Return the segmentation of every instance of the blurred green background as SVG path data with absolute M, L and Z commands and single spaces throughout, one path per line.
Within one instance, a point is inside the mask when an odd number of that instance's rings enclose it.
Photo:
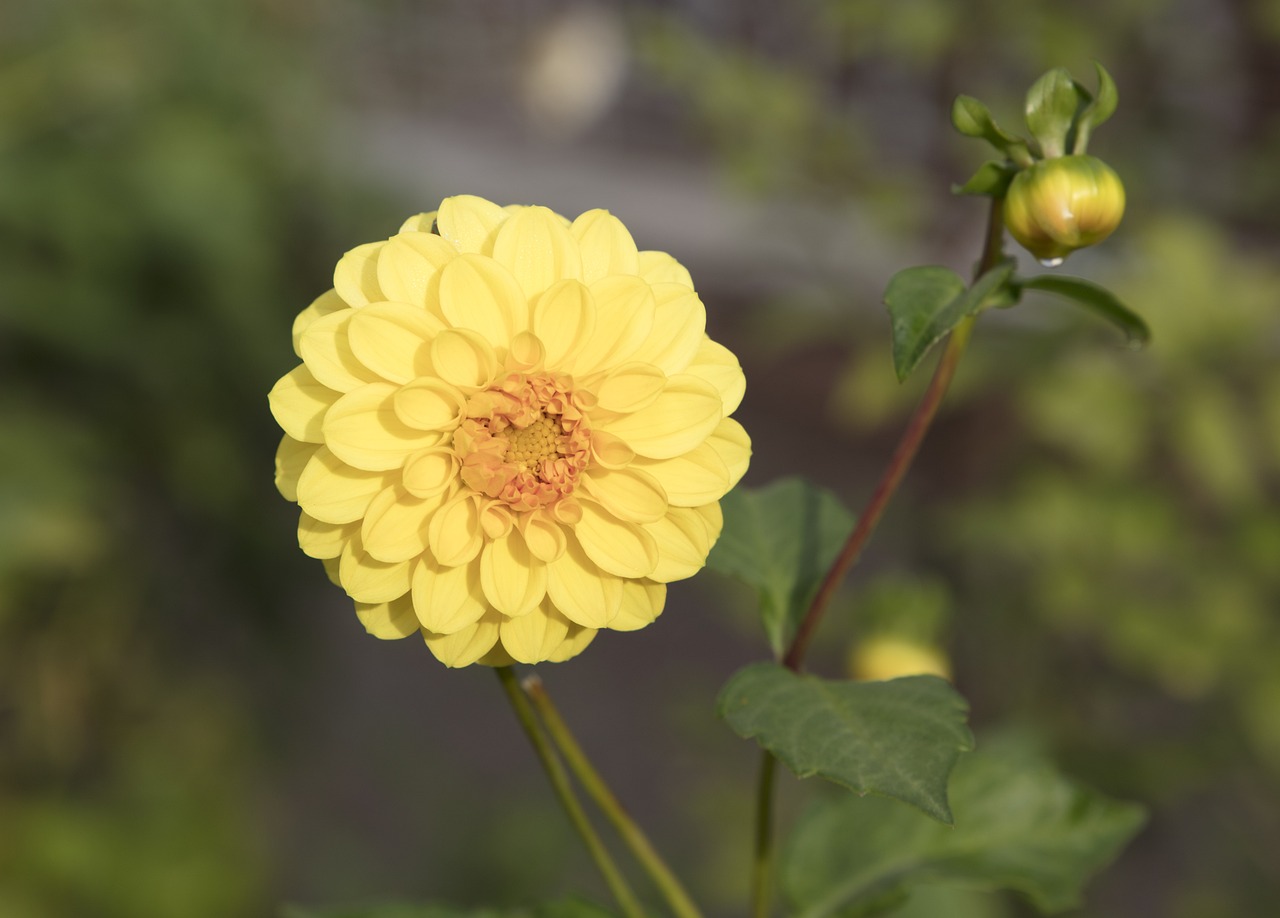
M 601 890 L 559 816 L 488 672 L 445 672 L 414 639 L 386 645 L 365 636 L 346 602 L 295 548 L 295 512 L 270 486 L 276 431 L 264 394 L 291 365 L 291 317 L 327 287 L 336 258 L 452 192 L 547 204 L 566 214 L 608 206 L 646 248 L 666 248 L 691 267 L 717 336 L 742 356 L 750 388 L 741 415 L 756 444 L 748 485 L 803 472 L 857 505 L 865 498 L 924 379 L 895 383 L 879 292 L 898 267 L 939 262 L 966 274 L 979 249 L 983 203 L 948 194 L 984 160 L 984 150 L 950 131 L 947 114 L 956 93 L 978 95 L 1010 126 L 1032 79 L 1059 64 L 1091 84 L 1093 57 L 1116 75 L 1122 107 L 1090 146 L 1127 180 L 1130 213 L 1105 249 L 1073 256 L 1067 269 L 1111 285 L 1152 323 L 1155 342 L 1143 353 L 1123 350 L 1113 332 L 1045 300 L 985 318 L 936 430 L 846 596 L 893 594 L 945 621 L 945 644 L 977 727 L 1034 727 L 1069 772 L 1111 794 L 1148 804 L 1152 821 L 1119 863 L 1090 888 L 1087 916 L 1273 916 L 1280 893 L 1280 383 L 1280 4 L 1263 0 L 1085 0 L 1072 4 L 931 0 L 609 4 L 258 0 L 14 0 L 0 7 L 0 918 L 217 918 L 273 914 L 280 900 L 322 905 L 382 899 L 519 902 Z M 740 595 L 710 575 L 674 590 L 667 614 L 644 633 L 602 637 L 583 658 L 543 674 L 582 739 L 717 915 L 741 913 L 754 753 L 713 719 L 712 694 L 734 668 L 766 653 Z M 893 615 L 854 606 L 828 623 L 813 668 L 838 674 L 853 634 Z M 915 915 L 1016 916 L 1019 902 L 938 892 L 912 906 Z

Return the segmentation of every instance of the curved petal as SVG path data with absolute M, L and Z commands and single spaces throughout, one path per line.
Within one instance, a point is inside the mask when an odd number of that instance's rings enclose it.
M 677 283 L 689 288 L 693 288 L 692 278 L 687 270 L 668 253 L 660 251 L 646 250 L 638 253 L 639 275 L 651 284 L 664 283 Z
M 303 553 L 310 557 L 322 560 L 338 558 L 349 541 L 359 533 L 359 524 L 355 522 L 344 524 L 335 524 L 319 521 L 304 511 L 300 515 L 298 530 L 298 541 Z
M 488 609 L 480 583 L 479 564 L 475 563 L 446 567 L 429 558 L 424 558 L 416 565 L 412 579 L 412 598 L 418 619 L 423 629 L 440 634 L 452 634 L 477 622 Z
M 437 272 L 459 254 L 457 249 L 442 237 L 426 232 L 401 232 L 386 242 L 377 259 L 377 280 L 385 300 L 425 307 L 431 299 L 430 293 Z
M 529 206 L 511 216 L 498 230 L 493 243 L 492 258 L 509 271 L 524 292 L 526 308 L 515 312 L 516 332 L 527 328 L 527 304 L 553 284 L 563 279 L 581 279 L 582 263 L 577 244 L 561 218 L 545 207 Z
M 313 443 L 306 443 L 294 439 L 286 434 L 282 438 L 278 446 L 275 458 L 275 485 L 280 494 L 287 500 L 297 502 L 297 484 L 302 471 L 320 446 Z
M 460 329 L 446 329 L 433 339 L 430 350 L 432 363 L 437 375 L 448 383 L 463 389 L 483 388 L 492 382 L 498 371 L 499 363 L 490 344 L 475 331 Z
M 672 508 L 664 519 L 653 523 L 645 524 L 645 530 L 654 540 L 658 548 L 659 560 L 652 572 L 648 576 L 652 580 L 664 583 L 691 577 L 704 567 L 713 539 L 709 534 L 707 525 L 693 508 Z
M 677 284 L 663 283 L 651 285 L 655 300 L 654 324 L 649 337 L 633 355 L 631 359 L 655 365 L 669 376 L 682 372 L 694 358 L 705 338 L 706 310 L 698 295 L 688 288 Z
M 681 374 L 670 379 L 666 388 L 653 404 L 632 414 L 608 420 L 600 425 L 602 429 L 623 439 L 638 455 L 653 459 L 667 459 L 687 453 L 705 440 L 718 426 L 723 416 L 721 395 L 711 384 L 697 377 Z
M 598 633 L 597 629 L 587 628 L 574 624 L 561 644 L 547 656 L 547 662 L 565 662 L 582 652 L 594 639 Z
M 641 629 L 654 621 L 664 609 L 667 591 L 666 583 L 658 583 L 648 580 L 628 580 L 623 583 L 623 596 L 618 615 L 609 626 L 612 631 L 633 631 Z
M 512 618 L 523 616 L 533 611 L 543 599 L 546 591 L 547 573 L 545 564 L 534 557 L 517 530 L 512 529 L 505 537 L 488 542 L 482 551 L 480 569 L 482 586 L 486 597 L 494 608 Z
M 571 225 L 570 232 L 577 242 L 581 254 L 582 278 L 588 285 L 610 274 L 639 275 L 639 261 L 637 248 L 631 235 L 622 222 L 606 210 L 596 209 L 581 214 Z
M 534 303 L 531 312 L 531 329 L 544 346 L 547 366 L 556 367 L 564 364 L 567 356 L 577 350 L 594 335 L 596 320 L 596 309 L 593 297 L 587 287 L 575 280 L 566 280 L 550 286 Z
M 399 387 L 385 383 L 373 383 L 342 396 L 328 411 L 323 422 L 324 442 L 334 454 L 353 467 L 373 471 L 382 471 L 401 467 L 410 454 L 438 444 L 443 435 L 414 429 L 402 423 L 395 410 L 394 397 Z
M 460 423 L 465 411 L 466 397 L 457 389 L 440 379 L 421 378 L 404 385 L 393 395 L 393 403 L 398 418 L 407 425 L 417 430 L 443 432 L 452 431 Z
M 326 413 L 340 398 L 341 394 L 318 382 L 307 367 L 303 364 L 296 367 L 277 382 L 268 395 L 269 405 L 274 418 L 287 435 L 296 440 L 311 443 L 324 443 L 322 428 Z
M 652 330 L 656 305 L 649 284 L 634 276 L 617 275 L 604 278 L 589 287 L 596 307 L 596 328 L 591 337 L 582 342 L 578 349 L 567 357 L 566 367 L 575 374 L 586 375 L 624 363 L 642 346 Z
M 593 468 L 582 477 L 584 489 L 612 514 L 622 520 L 636 523 L 653 522 L 663 517 L 668 510 L 668 498 L 661 484 L 650 474 L 634 467 L 621 469 Z
M 347 329 L 348 342 L 356 359 L 371 371 L 391 383 L 403 383 L 431 373 L 430 345 L 434 336 L 446 328 L 441 320 L 420 307 L 402 303 L 379 302 L 370 304 L 354 313 Z
M 403 638 L 419 630 L 419 626 L 410 597 L 406 595 L 392 601 L 373 604 L 356 602 L 355 607 L 358 618 L 369 634 L 380 639 L 386 640 Z
M 452 328 L 473 330 L 493 346 L 504 347 L 508 345 L 513 334 L 527 326 L 528 299 L 520 286 L 508 270 L 492 259 L 481 255 L 465 254 L 457 257 L 440 271 L 438 295 L 442 315 Z
M 668 500 L 673 506 L 692 507 L 718 500 L 728 492 L 731 486 L 730 471 L 709 439 L 687 453 L 668 459 L 659 460 L 636 458 L 632 467 L 647 473 L 659 483 L 666 494 Z
M 575 539 L 570 539 L 565 551 L 558 559 L 548 564 L 547 596 L 558 610 L 576 624 L 592 629 L 607 627 L 617 614 L 622 599 L 622 580 L 604 572 L 591 561 Z
M 476 622 L 450 634 L 444 635 L 423 630 L 422 634 L 430 651 L 439 661 L 452 668 L 459 668 L 477 662 L 492 650 L 498 642 L 500 626 L 504 617 L 494 610 L 490 610 Z
M 500 629 L 500 639 L 504 648 L 514 661 L 532 665 L 544 661 L 563 643 L 574 625 L 549 603 L 544 603 L 529 614 L 502 622 Z
M 378 241 L 357 246 L 343 255 L 336 266 L 334 276 L 334 288 L 343 301 L 353 308 L 359 308 L 371 302 L 385 300 L 377 280 L 377 263 L 379 254 L 386 242 Z
M 415 232 L 430 233 L 435 234 L 435 223 L 438 211 L 431 211 L 416 214 L 406 219 L 402 224 L 399 230 L 400 233 Z
M 410 590 L 413 566 L 410 562 L 387 563 L 376 560 L 365 551 L 358 533 L 350 539 L 344 547 L 339 562 L 339 579 L 343 588 L 351 598 L 359 602 L 372 603 L 388 602 L 404 595 Z
M 406 561 L 423 555 L 428 549 L 428 518 L 443 502 L 439 496 L 425 499 L 413 497 L 403 487 L 394 485 L 383 490 L 374 498 L 364 516 L 361 532 L 362 542 L 366 551 L 377 560 L 388 562 Z
M 548 563 L 557 559 L 566 550 L 567 538 L 563 528 L 550 513 L 544 510 L 539 510 L 533 512 L 520 514 L 518 521 L 519 528 L 532 555 L 541 562 Z
M 373 499 L 389 482 L 385 473 L 361 470 L 349 466 L 325 447 L 320 447 L 304 469 L 298 481 L 298 501 L 303 510 L 315 518 L 329 523 L 342 524 L 358 520 L 363 516 Z
M 715 450 L 725 464 L 730 476 L 729 487 L 735 486 L 747 470 L 751 453 L 751 442 L 749 436 L 739 422 L 731 418 L 724 418 L 706 442 Z
M 503 208 L 480 197 L 469 195 L 458 195 L 443 199 L 435 220 L 438 233 L 461 252 L 486 253 L 491 244 L 491 238 L 495 231 L 509 216 Z
M 644 363 L 628 363 L 611 370 L 595 387 L 599 407 L 605 410 L 622 414 L 632 413 L 649 406 L 655 401 L 665 388 L 667 377 L 659 367 Z
M 686 372 L 710 382 L 720 392 L 724 405 L 724 415 L 729 416 L 739 406 L 745 392 L 745 377 L 736 356 L 722 345 L 708 338 L 704 338 L 696 355 L 687 368 Z
M 433 497 L 446 491 L 457 479 L 460 462 L 453 450 L 446 447 L 434 447 L 413 454 L 406 460 L 402 474 L 402 482 L 407 491 L 417 497 L 424 498 Z
M 368 383 L 379 381 L 379 377 L 356 358 L 348 339 L 349 324 L 359 311 L 345 308 L 315 320 L 301 336 L 299 347 L 304 361 L 317 381 L 337 391 L 345 393 Z
M 300 341 L 302 335 L 311 324 L 318 319 L 337 311 L 349 308 L 335 290 L 330 289 L 315 300 L 297 315 L 292 326 L 292 336 L 294 352 L 301 360 Z
M 480 521 L 479 500 L 472 494 L 462 494 L 449 501 L 432 516 L 428 529 L 429 545 L 434 558 L 443 566 L 457 566 L 473 560 L 480 552 L 483 540 L 483 532 Z
M 659 562 L 658 548 L 653 539 L 641 525 L 619 519 L 594 501 L 582 501 L 582 517 L 572 531 L 589 558 L 604 571 L 621 577 L 632 578 L 648 576 Z
M 636 458 L 636 453 L 627 443 L 620 438 L 607 432 L 597 429 L 592 432 L 592 440 L 591 445 L 592 457 L 599 466 L 609 469 L 623 468 L 630 465 Z

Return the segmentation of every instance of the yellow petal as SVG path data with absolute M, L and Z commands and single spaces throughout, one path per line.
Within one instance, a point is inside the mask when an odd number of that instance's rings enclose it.
M 631 413 L 651 405 L 665 388 L 667 377 L 658 367 L 644 363 L 627 363 L 610 371 L 596 387 L 599 408 L 618 413 Z
M 407 218 L 401 226 L 399 231 L 402 233 L 412 232 L 433 233 L 434 226 L 437 214 L 437 211 L 430 211 L 417 214 Z
M 499 629 L 504 616 L 490 609 L 480 620 L 451 634 L 443 635 L 424 630 L 422 634 L 429 649 L 439 661 L 452 668 L 459 668 L 477 662 L 493 649 L 499 638 Z
M 341 394 L 318 382 L 304 363 L 278 380 L 268 396 L 271 412 L 283 430 L 295 440 L 312 443 L 324 443 L 322 425 L 327 412 L 333 404 L 339 400 Z
M 508 654 L 499 641 L 491 650 L 476 661 L 476 665 L 496 668 L 510 666 L 514 665 L 516 661 Z
M 658 482 L 666 494 L 668 500 L 673 506 L 692 507 L 718 500 L 726 494 L 731 486 L 730 473 L 720 455 L 712 445 L 709 439 L 689 452 L 671 459 L 657 460 L 638 458 L 634 461 L 633 468 L 646 472 Z
M 292 335 L 294 352 L 301 360 L 300 341 L 302 335 L 311 324 L 318 319 L 337 311 L 349 308 L 345 302 L 337 295 L 336 291 L 331 289 L 323 294 L 296 316 L 292 328 Z
M 368 383 L 378 381 L 379 377 L 356 358 L 348 339 L 348 327 L 358 310 L 347 309 L 337 311 L 316 320 L 304 332 L 300 341 L 300 350 L 304 361 L 317 381 L 334 390 L 345 393 Z
M 463 494 L 453 499 L 437 510 L 430 520 L 428 532 L 430 549 L 436 560 L 442 565 L 453 566 L 467 563 L 478 555 L 482 547 L 483 533 L 480 522 L 479 501 L 473 494 Z
M 623 597 L 617 617 L 610 624 L 610 629 L 617 631 L 633 631 L 641 629 L 654 621 L 662 612 L 665 604 L 667 589 L 665 583 L 658 583 L 648 580 L 628 580 L 623 583 Z
M 558 559 L 548 564 L 547 596 L 559 611 L 572 621 L 587 628 L 606 628 L 617 614 L 622 599 L 622 580 L 604 572 L 591 561 L 575 539 L 570 539 L 565 551 Z
M 275 484 L 279 492 L 286 500 L 297 502 L 297 486 L 299 477 L 308 462 L 320 447 L 316 444 L 306 443 L 296 440 L 286 434 L 279 443 L 275 459 Z
M 357 615 L 367 632 L 373 636 L 383 640 L 404 638 L 420 629 L 410 597 L 406 595 L 393 601 L 373 604 L 357 602 L 355 606 Z
M 478 333 L 469 330 L 449 329 L 435 336 L 431 345 L 431 361 L 437 376 L 449 383 L 463 389 L 483 388 L 491 383 L 497 374 L 499 364 L 492 348 Z
M 662 583 L 693 577 L 705 564 L 707 555 L 714 540 L 708 533 L 707 525 L 693 508 L 672 508 L 663 519 L 654 523 L 645 524 L 645 530 L 654 540 L 658 548 L 659 560 L 648 578 Z
M 470 254 L 458 256 L 440 271 L 438 296 L 442 315 L 452 328 L 472 330 L 491 345 L 506 347 L 514 333 L 527 327 L 528 300 L 517 281 L 502 265 L 490 258 Z
M 350 597 L 358 602 L 373 603 L 387 602 L 399 598 L 410 591 L 413 565 L 407 561 L 392 563 L 378 561 L 364 551 L 358 533 L 348 541 L 342 552 L 339 563 L 339 576 L 342 586 Z
M 691 290 L 679 284 L 664 283 L 651 286 L 655 300 L 655 312 L 653 328 L 648 338 L 632 356 L 633 360 L 653 364 L 669 376 L 684 371 L 694 357 L 705 338 L 706 312 L 702 300 Z
M 340 561 L 338 557 L 321 559 L 322 568 L 330 582 L 341 589 L 341 584 L 339 573 Z M 353 526 L 353 535 L 358 535 L 358 527 Z
M 491 237 L 498 227 L 508 218 L 508 214 L 499 206 L 479 197 L 468 195 L 460 195 L 443 199 L 435 220 L 439 234 L 462 252 L 486 253 L 491 244 Z
M 409 383 L 398 390 L 392 399 L 398 418 L 407 425 L 418 430 L 448 432 L 457 427 L 464 413 L 466 398 L 460 391 L 442 380 L 429 378 L 422 378 Z
M 709 547 L 717 541 L 721 533 L 723 525 L 723 512 L 719 501 L 688 509 L 699 517 L 705 526 L 709 542 Z
M 512 529 L 505 537 L 488 542 L 482 551 L 480 568 L 482 588 L 486 597 L 495 609 L 512 618 L 523 616 L 533 611 L 543 599 L 546 591 L 547 573 L 545 564 L 535 559 L 518 530 Z
M 639 275 L 651 284 L 664 283 L 677 283 L 692 289 L 693 283 L 688 271 L 667 253 L 659 251 L 640 251 L 638 255 Z
M 565 551 L 567 540 L 563 527 L 545 510 L 521 514 L 519 518 L 520 530 L 533 556 L 544 563 L 554 561 Z
M 417 497 L 424 498 L 433 497 L 446 491 L 456 480 L 460 463 L 455 453 L 447 447 L 434 447 L 413 454 L 406 460 L 402 475 L 402 482 L 407 491 Z
M 593 336 L 596 322 L 596 311 L 593 297 L 587 287 L 574 280 L 568 280 L 552 285 L 537 299 L 532 308 L 531 329 L 544 346 L 547 365 L 554 367 L 562 365 L 567 357 Z
M 570 230 L 580 249 L 584 282 L 589 284 L 609 275 L 619 274 L 634 275 L 639 274 L 639 260 L 636 246 L 630 233 L 620 221 L 606 210 L 596 209 L 584 213 L 574 220 Z
M 571 622 L 548 603 L 544 604 L 529 614 L 502 622 L 500 629 L 500 639 L 505 650 L 517 662 L 532 664 L 544 661 L 564 642 L 573 626 Z
M 560 645 L 547 656 L 547 662 L 565 662 L 582 652 L 594 639 L 599 631 L 595 629 L 586 628 L 575 624 Z
M 582 501 L 582 518 L 574 528 L 573 533 L 589 558 L 603 570 L 621 577 L 633 578 L 648 576 L 658 563 L 658 549 L 652 537 L 640 525 L 619 519 L 594 501 Z
M 624 441 L 620 438 L 602 430 L 598 429 L 592 432 L 592 455 L 596 463 L 604 468 L 613 469 L 629 466 L 636 458 L 635 451 Z
M 715 450 L 725 464 L 730 476 L 729 487 L 735 486 L 747 470 L 751 453 L 751 442 L 749 436 L 739 422 L 730 418 L 724 418 L 706 442 Z
M 602 429 L 624 440 L 638 455 L 654 459 L 672 458 L 688 452 L 706 439 L 718 426 L 722 417 L 722 402 L 720 394 L 711 384 L 697 377 L 682 374 L 671 378 L 666 388 L 654 403 L 643 410 L 607 421 L 601 425 Z
M 686 372 L 708 381 L 720 392 L 724 405 L 724 416 L 730 415 L 739 405 L 745 392 L 745 377 L 736 356 L 722 345 L 706 337 L 694 358 L 687 368 Z
M 592 468 L 582 478 L 584 489 L 611 513 L 621 519 L 632 522 L 653 522 L 664 516 L 668 508 L 668 499 L 663 487 L 653 476 L 634 467 L 622 469 Z
M 395 412 L 394 397 L 399 387 L 385 383 L 375 383 L 364 386 L 345 395 L 328 410 L 323 425 L 324 441 L 333 453 L 352 467 L 373 471 L 382 471 L 400 467 L 410 454 L 438 444 L 443 435 L 414 429 L 403 423 Z
M 439 270 L 457 256 L 457 250 L 453 245 L 437 235 L 425 232 L 403 232 L 389 239 L 377 258 L 377 280 L 385 300 L 415 305 L 421 307 L 428 303 L 434 280 Z
M 440 497 L 422 499 L 414 497 L 400 486 L 391 486 L 379 493 L 371 503 L 364 517 L 361 533 L 362 542 L 366 551 L 377 560 L 388 562 L 399 562 L 419 557 L 427 551 L 428 543 L 427 529 L 429 517 L 443 502 Z
M 416 566 L 412 581 L 412 597 L 417 616 L 422 628 L 440 634 L 452 634 L 477 622 L 488 609 L 480 583 L 479 564 L 475 563 L 449 567 L 440 565 L 430 558 L 423 558 Z
M 596 306 L 596 326 L 594 332 L 566 361 L 567 369 L 576 374 L 586 375 L 624 363 L 641 347 L 652 330 L 655 310 L 655 300 L 648 284 L 634 276 L 617 275 L 604 278 L 589 287 Z
M 498 230 L 493 242 L 493 259 L 509 271 L 524 292 L 526 304 L 556 282 L 565 279 L 581 279 L 582 263 L 577 244 L 561 218 L 545 207 L 530 206 L 511 216 Z M 515 332 L 527 327 L 527 309 L 517 311 Z
M 367 368 L 390 382 L 403 383 L 431 373 L 430 344 L 433 336 L 445 328 L 442 321 L 422 308 L 401 303 L 373 303 L 355 312 L 347 329 L 348 340 L 353 354 Z
M 315 519 L 304 511 L 300 516 L 298 531 L 299 545 L 305 555 L 322 560 L 338 558 L 349 541 L 359 533 L 359 523 L 337 524 L 327 523 Z
M 385 300 L 377 280 L 377 266 L 378 256 L 385 243 L 380 241 L 361 245 L 349 251 L 339 260 L 334 272 L 334 288 L 343 301 L 353 308 L 359 308 L 371 302 Z
M 384 473 L 361 470 L 349 466 L 325 447 L 320 447 L 304 469 L 298 481 L 298 502 L 305 511 L 319 520 L 336 524 L 352 522 L 362 517 L 375 496 L 389 483 Z

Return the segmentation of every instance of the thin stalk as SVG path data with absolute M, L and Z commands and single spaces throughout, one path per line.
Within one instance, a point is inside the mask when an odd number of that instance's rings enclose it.
M 751 911 L 752 918 L 768 918 L 773 895 L 774 859 L 772 800 L 776 760 L 770 752 L 762 750 L 757 794 L 755 846 L 752 866 Z
M 523 681 L 523 688 L 560 754 L 589 797 L 593 800 L 647 874 L 678 918 L 701 918 L 701 913 L 678 879 L 662 859 L 647 837 L 626 811 L 585 754 L 552 702 L 541 680 L 532 674 Z
M 512 668 L 508 666 L 495 669 L 504 690 L 516 716 L 529 739 L 542 765 L 565 812 L 591 855 L 626 918 L 646 918 L 645 911 L 590 822 L 574 793 L 568 773 L 539 725 L 536 713 L 522 690 Z

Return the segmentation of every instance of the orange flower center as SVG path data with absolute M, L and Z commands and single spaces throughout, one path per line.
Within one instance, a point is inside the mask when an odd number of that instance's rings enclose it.
M 517 511 L 530 511 L 556 504 L 573 493 L 581 473 L 590 461 L 591 434 L 578 396 L 572 391 L 572 380 L 566 376 L 511 374 L 490 388 L 471 397 L 466 407 L 466 417 L 454 434 L 454 447 L 462 461 L 460 476 L 475 491 L 502 502 Z

